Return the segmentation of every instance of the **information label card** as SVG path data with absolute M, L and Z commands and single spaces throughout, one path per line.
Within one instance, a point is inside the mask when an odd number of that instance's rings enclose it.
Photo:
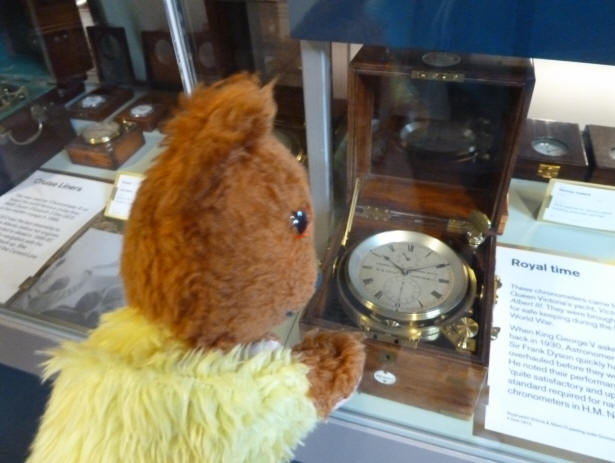
M 112 218 L 123 220 L 128 220 L 131 208 L 139 188 L 145 176 L 143 174 L 128 172 L 119 172 L 116 178 L 111 196 L 105 210 L 105 215 Z
M 22 282 L 34 275 L 49 258 L 67 242 L 70 238 L 103 209 L 112 187 L 107 183 L 59 174 L 37 171 L 24 181 L 0 197 L 0 303 L 4 303 L 17 292 Z
M 615 290 L 615 266 L 583 260 L 513 248 L 498 246 L 496 270 L 502 282 L 492 322 L 502 330 L 491 346 L 489 374 L 490 391 L 485 423 L 487 429 L 581 454 L 611 461 L 615 456 Z
M 541 220 L 607 231 L 615 231 L 615 188 L 609 186 L 558 179 L 551 179 L 543 202 L 538 217 Z

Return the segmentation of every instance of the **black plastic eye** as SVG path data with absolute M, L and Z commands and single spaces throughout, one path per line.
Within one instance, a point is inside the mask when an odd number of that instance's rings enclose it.
M 291 223 L 292 227 L 296 230 L 299 235 L 303 235 L 308 228 L 309 222 L 309 218 L 307 213 L 303 210 L 300 210 L 292 212 L 291 217 Z

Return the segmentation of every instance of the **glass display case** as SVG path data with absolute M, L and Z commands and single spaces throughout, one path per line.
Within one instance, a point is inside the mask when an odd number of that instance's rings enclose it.
M 599 356 L 611 368 L 609 336 L 615 304 L 612 290 L 596 288 L 592 298 L 572 284 L 551 289 L 547 279 L 514 280 L 527 271 L 565 274 L 564 258 L 593 263 L 591 280 L 606 285 L 598 274 L 611 275 L 615 257 L 614 211 L 615 161 L 615 41 L 610 38 L 615 7 L 600 1 L 579 2 L 479 2 L 474 11 L 454 0 L 438 0 L 431 4 L 262 0 L 171 0 L 120 2 L 109 0 L 0 0 L 0 362 L 39 374 L 37 352 L 65 339 L 79 339 L 98 324 L 100 314 L 125 304 L 118 270 L 124 222 L 108 210 L 110 198 L 121 197 L 129 204 L 135 187 L 164 146 L 165 126 L 183 93 L 243 70 L 258 73 L 263 81 L 275 80 L 275 134 L 308 170 L 314 203 L 316 241 L 321 259 L 319 286 L 303 312 L 276 329 L 283 342 L 293 345 L 309 328 L 362 331 L 369 355 L 358 392 L 298 451 L 298 461 L 368 461 L 385 456 L 393 462 L 415 455 L 434 461 L 609 461 L 615 453 L 609 428 L 615 414 L 613 380 L 600 379 L 590 363 Z M 522 282 L 540 284 L 545 306 L 563 312 L 546 324 L 539 305 L 526 306 L 511 294 Z M 590 319 L 583 310 L 596 316 L 601 357 L 586 332 Z M 572 216 L 549 219 L 550 204 L 558 203 Z M 553 331 L 577 323 L 586 322 L 574 336 Z M 563 198 L 566 188 L 577 197 L 600 198 L 582 203 Z M 506 387 L 516 381 L 523 396 L 506 395 Z M 579 20 L 562 35 L 562 24 L 573 15 Z M 540 361 L 528 347 L 534 342 L 544 351 Z M 357 450 L 338 455 L 335 447 Z M 582 423 L 580 412 L 596 420 Z M 493 425 L 503 413 L 506 424 Z M 537 421 L 552 414 L 553 423 Z M 566 347 L 583 351 L 566 355 Z
M 1 268 L 3 311 L 35 319 L 55 327 L 79 333 L 96 324 L 99 314 L 123 304 L 122 290 L 117 273 L 123 223 L 104 214 L 106 196 L 121 173 L 142 175 L 162 148 L 165 121 L 170 117 L 186 84 L 188 93 L 196 83 L 208 84 L 241 70 L 258 72 L 266 82 L 277 77 L 276 96 L 279 108 L 275 133 L 303 164 L 307 163 L 299 42 L 288 37 L 288 15 L 285 2 L 141 2 L 119 5 L 109 1 L 47 1 L 1 2 L 0 73 L 2 104 L 0 108 L 0 194 L 3 194 L 2 259 L 11 262 L 26 253 L 31 260 L 15 271 L 11 264 Z M 66 196 L 46 196 L 39 185 L 68 183 L 73 179 L 86 180 L 83 200 Z M 54 210 L 87 207 L 79 202 L 99 193 L 102 200 L 82 215 L 75 213 L 71 224 L 62 222 L 67 218 Z M 87 250 L 91 247 L 103 249 L 97 256 Z M 75 264 L 87 258 L 89 265 Z

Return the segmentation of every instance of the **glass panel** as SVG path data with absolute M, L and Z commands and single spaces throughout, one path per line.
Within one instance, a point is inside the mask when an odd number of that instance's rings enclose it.
M 134 2 L 50 0 L 35 0 L 26 2 L 0 2 L 0 216 L 0 288 L 0 303 L 11 311 L 69 331 L 82 332 L 97 325 L 100 314 L 125 304 L 118 268 L 122 241 L 123 223 L 101 213 L 119 171 L 141 175 L 160 151 L 164 123 L 176 104 L 182 85 L 162 1 Z
M 276 78 L 275 94 L 278 110 L 275 125 L 275 134 L 301 162 L 307 163 L 300 48 L 299 41 L 289 38 L 288 7 L 286 1 L 253 1 L 239 2 L 231 0 L 207 0 L 203 3 L 183 2 L 183 7 L 187 14 L 190 47 L 198 81 L 208 84 L 239 71 L 256 72 L 264 83 Z
M 359 391 L 340 411 L 344 419 L 386 431 L 392 422 L 403 435 L 438 439 L 452 449 L 462 441 L 477 458 L 503 459 L 502 452 L 527 461 L 592 461 L 609 456 L 613 435 L 596 433 L 582 423 L 590 413 L 601 419 L 614 416 L 608 402 L 599 398 L 612 392 L 597 372 L 582 379 L 573 370 L 583 369 L 581 356 L 561 364 L 561 372 L 543 367 L 580 342 L 597 345 L 609 336 L 612 326 L 606 324 L 598 342 L 586 327 L 600 328 L 592 316 L 614 298 L 609 288 L 591 290 L 598 303 L 583 316 L 558 304 L 523 306 L 511 300 L 511 286 L 522 281 L 539 291 L 587 300 L 589 289 L 574 286 L 570 280 L 541 278 L 541 273 L 515 267 L 499 291 L 496 276 L 511 259 L 495 255 L 503 249 L 535 248 L 539 260 L 565 255 L 612 264 L 615 258 L 613 234 L 588 225 L 590 212 L 606 203 L 591 200 L 575 211 L 582 214 L 566 225 L 545 222 L 539 214 L 542 205 L 556 200 L 547 188 L 551 179 L 580 181 L 578 188 L 615 186 L 611 150 L 615 142 L 615 67 L 588 63 L 613 63 L 613 42 L 603 17 L 612 6 L 594 3 L 577 11 L 578 21 L 563 40 L 555 28 L 579 6 L 570 2 L 549 14 L 548 2 L 512 6 L 489 2 L 468 10 L 456 0 L 389 5 L 300 2 L 291 1 L 291 32 L 305 40 L 356 40 L 363 43 L 335 44 L 350 48 L 346 60 L 333 53 L 333 95 L 344 99 L 348 115 L 334 159 L 337 224 L 322 264 L 322 282 L 300 319 L 300 326 L 363 331 L 369 355 Z M 545 331 L 562 341 L 539 360 L 531 354 L 524 355 Z M 507 433 L 485 430 L 485 406 L 507 423 Z M 588 396 L 570 395 L 564 405 L 555 406 L 558 393 L 570 394 L 582 382 Z M 589 437 L 585 446 L 554 435 L 572 435 L 580 429 Z M 581 22 L 591 22 L 592 36 L 581 40 Z M 539 319 L 564 313 L 558 323 L 542 326 Z M 465 300 L 451 282 L 465 280 Z M 468 267 L 466 277 L 456 270 L 457 257 Z M 578 60 L 574 62 L 531 58 L 536 56 Z M 574 330 L 574 341 L 557 330 Z M 458 33 L 474 21 L 482 26 Z M 576 383 L 561 384 L 561 373 Z M 530 329 L 528 336 L 516 337 L 520 329 Z M 602 357 L 602 352 L 592 351 L 590 359 Z M 340 91 L 340 81 L 347 82 L 347 91 Z M 526 359 L 515 367 L 515 355 Z M 601 278 L 597 270 L 587 281 Z M 495 50 L 514 55 L 501 57 Z M 601 409 L 589 409 L 584 401 Z
M 109 194 L 134 185 L 163 148 L 164 125 L 174 109 L 182 88 L 182 78 L 163 2 L 139 0 L 134 2 L 53 0 L 34 0 L 26 2 L 0 1 L 0 229 L 0 253 L 8 264 L 0 267 L 0 305 L 13 313 L 29 316 L 69 331 L 79 331 L 96 326 L 100 314 L 124 303 L 118 271 L 123 225 L 112 213 L 102 214 Z M 287 3 L 282 1 L 247 2 L 211 0 L 181 4 L 186 26 L 185 35 L 198 81 L 208 84 L 239 71 L 257 72 L 264 82 L 276 79 L 275 96 L 278 106 L 274 132 L 304 166 L 307 162 L 300 49 L 298 41 L 289 38 Z M 47 195 L 42 187 L 63 188 L 63 196 Z M 84 191 L 80 200 L 76 191 Z

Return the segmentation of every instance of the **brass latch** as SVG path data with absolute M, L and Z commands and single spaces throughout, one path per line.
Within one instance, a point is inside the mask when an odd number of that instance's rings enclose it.
M 542 178 L 547 179 L 556 178 L 558 177 L 561 166 L 557 165 L 550 164 L 546 164 L 540 163 L 537 170 L 537 175 Z
M 487 215 L 477 210 L 473 210 L 470 215 L 467 221 L 452 219 L 448 221 L 447 227 L 447 231 L 461 233 L 465 233 L 468 243 L 472 249 L 478 248 L 484 241 L 491 228 L 491 222 Z
M 455 347 L 459 351 L 475 352 L 476 348 L 476 342 L 475 337 L 478 333 L 479 329 L 478 323 L 470 317 L 462 317 L 452 325 L 448 325 L 442 328 L 443 333 Z

